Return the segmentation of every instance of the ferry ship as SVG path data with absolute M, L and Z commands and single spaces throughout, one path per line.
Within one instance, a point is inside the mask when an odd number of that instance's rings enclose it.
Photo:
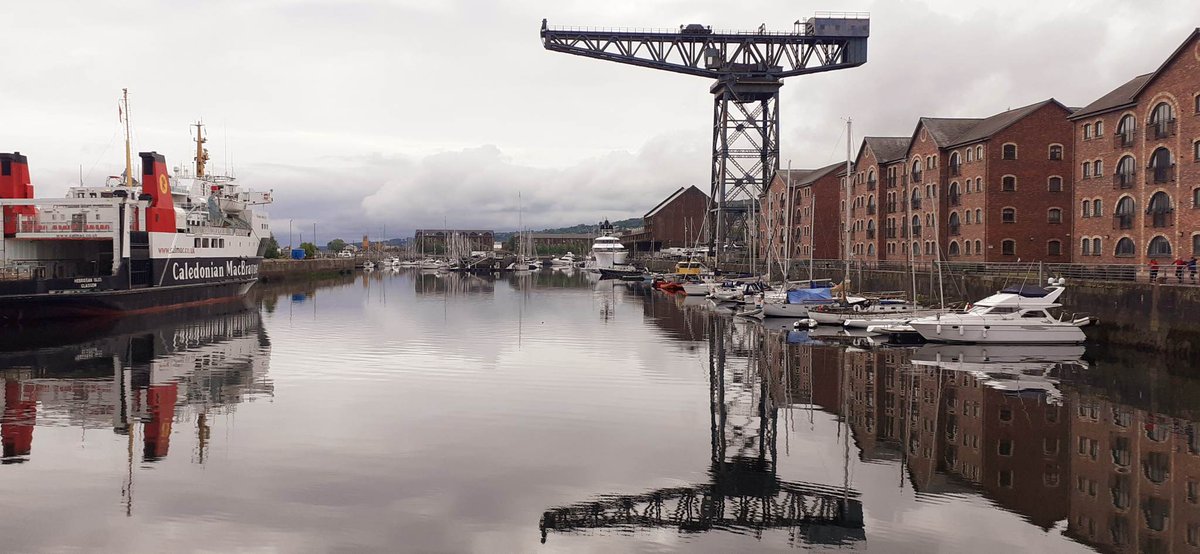
M 126 130 L 126 174 L 100 186 L 73 186 L 63 199 L 34 199 L 27 157 L 17 152 L 0 154 L 0 219 L 4 234 L 0 246 L 0 322 L 38 319 L 128 314 L 243 296 L 254 285 L 270 234 L 268 219 L 259 206 L 271 203 L 271 193 L 245 190 L 231 177 L 207 175 L 204 167 L 208 157 L 202 125 L 197 123 L 195 171 L 191 175 L 177 168 L 168 173 L 165 157 L 155 152 L 140 152 L 140 183 L 133 174 Z

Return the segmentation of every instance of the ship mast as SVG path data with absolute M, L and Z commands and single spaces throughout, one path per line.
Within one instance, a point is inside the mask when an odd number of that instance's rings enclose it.
M 205 169 L 206 163 L 209 159 L 209 155 L 207 150 L 203 145 L 208 141 L 203 135 L 203 126 L 202 122 L 198 121 L 193 125 L 197 131 L 195 140 L 196 144 L 195 167 L 195 177 L 200 178 L 205 177 Z
M 122 92 L 123 116 L 125 135 L 125 186 L 133 188 L 132 166 L 131 157 L 131 143 L 129 117 L 128 98 L 128 89 L 123 87 Z

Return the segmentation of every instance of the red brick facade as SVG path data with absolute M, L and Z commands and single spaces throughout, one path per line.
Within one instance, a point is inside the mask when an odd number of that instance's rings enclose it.
M 1072 169 L 1075 186 L 1075 240 L 1073 246 L 1078 261 L 1093 263 L 1126 263 L 1147 264 L 1152 258 L 1167 266 L 1177 257 L 1187 258 L 1200 252 L 1200 152 L 1200 30 L 1194 33 L 1153 73 L 1136 77 L 1073 115 L 1075 159 Z

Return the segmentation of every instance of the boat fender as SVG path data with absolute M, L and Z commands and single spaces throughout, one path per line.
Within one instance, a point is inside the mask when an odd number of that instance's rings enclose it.
M 856 312 L 861 312 L 862 310 L 862 306 L 858 304 L 856 304 L 852 306 L 852 310 Z
M 942 332 L 942 327 L 940 323 L 938 323 L 935 328 L 936 334 L 940 335 Z
M 958 329 L 959 333 L 958 333 L 960 336 L 964 336 L 965 326 L 959 326 Z
M 987 338 L 988 332 L 988 327 L 985 325 L 982 330 L 982 336 L 983 338 Z

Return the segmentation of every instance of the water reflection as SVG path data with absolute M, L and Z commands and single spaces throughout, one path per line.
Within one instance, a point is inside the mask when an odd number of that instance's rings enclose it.
M 260 326 L 259 311 L 245 303 L 235 302 L 141 317 L 67 325 L 59 322 L 52 327 L 7 328 L 0 345 L 0 374 L 3 378 L 3 414 L 0 419 L 4 464 L 24 462 L 36 454 L 34 426 L 75 426 L 84 429 L 110 428 L 114 433 L 128 437 L 130 465 L 134 460 L 135 443 L 140 442 L 138 460 L 151 465 L 169 455 L 173 424 L 181 419 L 196 420 L 198 447 L 191 455 L 198 464 L 206 460 L 209 416 L 233 411 L 238 403 L 252 397 L 272 394 L 273 386 L 266 376 L 271 343 Z
M 846 479 L 840 487 L 780 479 L 776 469 L 779 411 L 800 399 L 811 402 L 811 395 L 796 394 L 804 385 L 801 381 L 793 384 L 791 368 L 766 362 L 782 358 L 787 344 L 776 340 L 787 335 L 767 336 L 760 327 L 709 316 L 704 319 L 708 345 L 711 451 L 708 482 L 631 494 L 606 494 L 585 502 L 549 509 L 539 522 L 544 543 L 549 531 L 566 532 L 600 529 L 637 529 L 670 528 L 687 533 L 721 530 L 757 534 L 769 529 L 786 529 L 790 545 L 844 545 L 864 540 L 862 505 Z M 687 311 L 677 305 L 653 320 L 659 325 L 676 328 L 675 337 L 690 339 L 695 329 Z M 652 299 L 646 304 L 651 316 L 656 312 Z
M 1200 546 L 1200 432 L 1195 398 L 1178 393 L 1179 384 L 1199 393 L 1195 379 L 1174 377 L 1164 383 L 1147 376 L 1167 373 L 1130 360 L 1086 361 L 1084 347 L 973 346 L 929 345 L 913 348 L 863 348 L 821 343 L 808 334 L 759 328 L 718 315 L 687 296 L 644 295 L 646 320 L 680 343 L 708 342 L 712 449 L 710 482 L 630 494 L 602 494 L 590 500 L 547 510 L 540 523 L 544 541 L 548 532 L 594 532 L 601 529 L 645 530 L 668 527 L 685 534 L 717 529 L 758 535 L 770 528 L 787 528 L 791 545 L 857 545 L 871 537 L 871 523 L 854 487 L 876 487 L 877 483 L 856 483 L 848 475 L 844 487 L 792 481 L 778 474 L 775 461 L 782 412 L 783 434 L 803 432 L 789 427 L 787 411 L 818 409 L 846 423 L 859 461 L 898 466 L 903 487 L 911 487 L 918 498 L 979 496 L 1048 533 L 1053 530 L 1097 550 L 1121 552 L 1183 552 Z

